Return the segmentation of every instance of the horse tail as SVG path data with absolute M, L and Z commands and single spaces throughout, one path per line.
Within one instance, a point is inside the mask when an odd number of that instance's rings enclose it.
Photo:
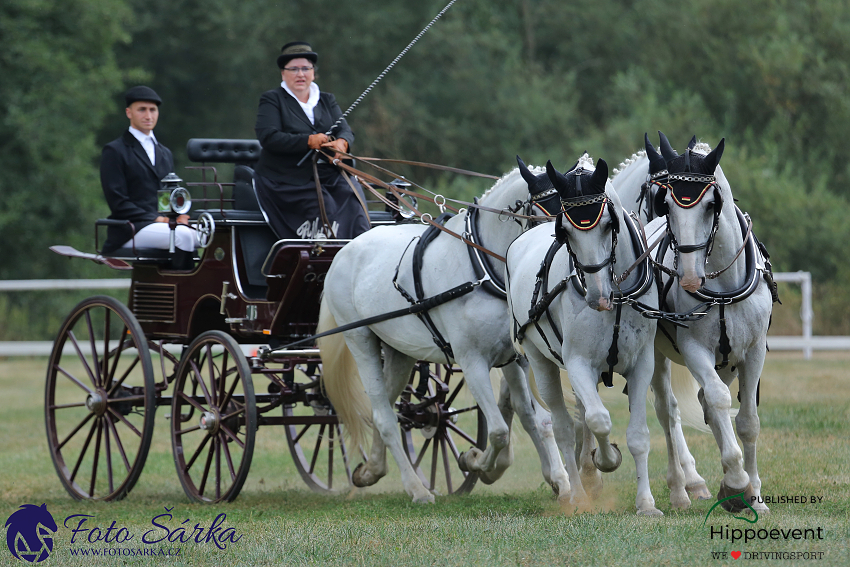
M 567 371 L 563 369 L 559 369 L 559 374 L 565 403 L 569 407 L 576 407 L 576 400 L 569 379 Z M 529 366 L 528 379 L 529 389 L 534 397 L 546 411 L 552 411 L 542 399 L 534 377 L 533 368 Z
M 702 432 L 712 432 L 705 422 L 704 412 L 698 398 L 700 386 L 685 367 L 673 364 L 671 372 L 671 388 L 678 404 L 681 423 Z
M 341 332 L 317 339 L 317 344 L 321 352 L 322 364 L 321 386 L 324 392 L 330 400 L 341 423 L 345 425 L 346 433 L 350 438 L 352 447 L 367 447 L 371 425 L 372 410 L 370 401 L 363 388 L 356 362 Z M 317 334 L 338 327 L 337 323 L 327 304 L 327 300 L 324 296 L 321 301 Z

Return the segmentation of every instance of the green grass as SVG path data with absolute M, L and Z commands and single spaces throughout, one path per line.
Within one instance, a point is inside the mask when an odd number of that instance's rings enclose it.
M 824 551 L 818 565 L 850 565 L 848 510 L 850 503 L 850 355 L 820 353 L 810 362 L 793 353 L 770 354 L 761 387 L 759 462 L 764 494 L 822 496 L 822 504 L 777 504 L 753 526 L 716 508 L 702 526 L 714 501 L 697 502 L 686 512 L 670 511 L 663 437 L 651 411 L 650 481 L 657 505 L 666 516 L 649 520 L 634 515 L 634 462 L 627 454 L 620 469 L 605 476 L 605 487 L 595 512 L 578 514 L 560 508 L 543 482 L 536 453 L 524 432 L 515 431 L 515 463 L 494 486 L 477 485 L 470 495 L 437 498 L 436 506 L 413 505 L 403 492 L 396 468 L 374 488 L 349 490 L 333 497 L 314 494 L 305 489 L 289 455 L 282 429 L 272 427 L 260 428 L 251 472 L 239 498 L 231 504 L 204 506 L 188 502 L 173 470 L 165 408 L 159 409 L 152 451 L 137 486 L 125 500 L 117 503 L 76 502 L 69 497 L 57 479 L 47 450 L 43 421 L 44 359 L 10 359 L 0 363 L 0 391 L 4 400 L 0 424 L 0 520 L 4 520 L 22 504 L 45 504 L 59 524 L 70 514 L 92 514 L 86 525 L 126 527 L 135 539 L 123 544 L 81 546 L 113 549 L 160 548 L 139 542 L 145 532 L 162 537 L 151 519 L 172 509 L 172 520 L 159 520 L 171 530 L 199 525 L 208 528 L 219 514 L 227 514 L 221 528 L 231 528 L 242 538 L 223 551 L 211 544 L 166 544 L 181 550 L 177 557 L 72 557 L 71 531 L 61 527 L 51 556 L 43 565 L 476 565 L 705 565 L 736 563 L 734 559 L 713 560 L 711 551 Z M 770 541 L 743 544 L 709 539 L 710 528 L 728 525 L 732 528 L 823 528 L 824 540 Z M 711 435 L 685 430 L 700 471 L 715 492 L 722 475 L 716 445 Z M 628 411 L 620 383 L 602 394 L 614 420 L 613 440 L 624 446 Z M 812 562 L 746 560 L 747 565 L 792 565 Z M 0 546 L 0 565 L 22 565 Z

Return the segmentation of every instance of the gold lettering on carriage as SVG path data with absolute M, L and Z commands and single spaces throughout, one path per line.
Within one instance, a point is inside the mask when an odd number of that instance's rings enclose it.
M 303 239 L 323 239 L 331 238 L 331 235 L 326 234 L 324 231 L 325 227 L 323 226 L 318 216 L 312 221 L 307 220 L 301 225 L 300 225 L 296 232 L 299 237 Z M 332 232 L 337 233 L 339 229 L 339 224 L 336 220 L 331 223 Z

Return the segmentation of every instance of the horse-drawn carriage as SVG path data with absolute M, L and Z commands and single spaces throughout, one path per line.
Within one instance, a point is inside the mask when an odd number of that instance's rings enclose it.
M 72 309 L 57 335 L 47 373 L 45 416 L 51 456 L 60 479 L 73 498 L 115 500 L 125 497 L 139 478 L 151 445 L 156 408 L 170 405 L 169 423 L 174 461 L 181 484 L 190 499 L 206 502 L 232 501 L 239 494 L 250 468 L 259 425 L 282 425 L 299 474 L 311 489 L 322 492 L 347 486 L 351 479 L 350 459 L 361 450 L 347 446 L 344 431 L 320 384 L 322 361 L 314 345 L 285 347 L 315 333 L 325 273 L 346 240 L 277 240 L 270 229 L 254 193 L 251 167 L 261 151 L 257 141 L 192 139 L 186 149 L 202 179 L 185 185 L 196 188 L 192 222 L 202 234 L 202 248 L 193 270 L 171 270 L 168 250 L 121 249 L 109 255 L 83 253 L 62 245 L 51 248 L 59 254 L 92 260 L 132 274 L 127 305 L 105 295 L 88 298 Z M 471 490 L 478 476 L 457 468 L 458 443 L 484 449 L 487 441 L 486 424 L 477 406 L 455 409 L 464 380 L 450 368 L 419 363 L 396 409 L 403 444 L 415 469 L 428 488 L 446 493 Z M 404 221 L 388 210 L 370 211 L 372 225 Z M 172 210 L 184 212 L 186 193 L 183 189 L 170 192 Z M 233 182 L 221 182 L 214 164 L 234 164 Z M 125 222 L 100 220 L 98 226 Z

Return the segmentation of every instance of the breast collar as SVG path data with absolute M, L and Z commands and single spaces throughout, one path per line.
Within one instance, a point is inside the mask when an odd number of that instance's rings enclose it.
M 506 301 L 507 297 L 506 287 L 502 277 L 496 273 L 489 260 L 477 249 L 471 246 L 467 246 L 467 248 L 476 278 L 480 279 L 487 278 L 482 285 L 483 289 L 493 296 Z M 474 207 L 469 207 L 465 216 L 465 238 L 474 243 L 482 245 L 478 223 L 478 209 Z M 473 201 L 476 205 L 478 201 L 476 197 Z

